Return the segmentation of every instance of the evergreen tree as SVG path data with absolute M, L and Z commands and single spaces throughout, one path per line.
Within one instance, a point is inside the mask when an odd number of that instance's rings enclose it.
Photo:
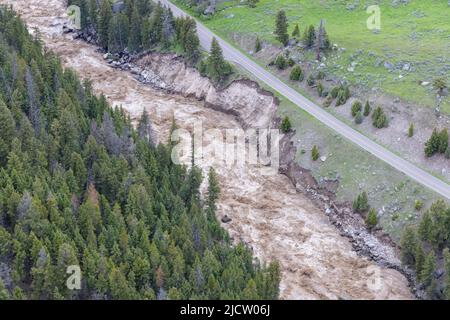
M 432 249 L 426 257 L 423 266 L 423 268 L 420 274 L 420 279 L 423 284 L 429 293 L 430 293 L 434 290 L 433 286 L 434 274 L 436 267 L 436 257 L 434 251 Z
M 443 128 L 439 135 L 439 145 L 438 152 L 441 153 L 445 153 L 446 149 L 447 150 L 449 143 L 449 138 L 447 129 Z
M 401 248 L 401 259 L 403 264 L 410 266 L 414 266 L 416 262 L 416 257 L 417 247 L 422 244 L 419 243 L 415 229 L 412 227 L 406 227 L 402 235 L 400 244 Z
M 141 27 L 142 23 L 141 16 L 140 17 L 136 4 L 134 7 L 133 5 L 130 21 L 130 28 L 128 42 L 128 48 L 130 52 L 138 52 L 140 49 L 142 41 L 141 36 Z
M 301 67 L 298 65 L 297 65 L 293 67 L 290 73 L 290 80 L 295 81 L 303 81 L 304 76 Z
M 425 260 L 425 256 L 423 248 L 421 243 L 418 243 L 416 246 L 416 250 L 414 254 L 415 262 L 415 266 L 414 264 L 415 270 L 417 275 L 420 275 L 422 273 Z
M 247 0 L 247 2 L 250 8 L 255 8 L 257 3 L 260 1 L 258 0 Z
M 312 149 L 312 154 L 311 152 L 312 158 L 312 160 L 315 161 L 319 158 L 320 154 L 317 146 L 315 144 Z
M 304 36 L 303 36 L 306 47 L 311 48 L 314 44 L 316 39 L 316 35 L 314 26 L 312 25 L 305 29 Z
M 278 69 L 283 70 L 287 67 L 287 62 L 283 54 L 279 54 L 275 60 L 275 62 L 274 62 Z
M 218 199 L 220 192 L 220 188 L 217 176 L 214 169 L 212 167 L 209 169 L 208 178 L 208 191 L 207 204 L 209 211 L 213 214 L 215 213 L 216 209 L 216 202 Z
M 445 299 L 450 300 L 450 252 L 448 248 L 445 248 L 443 252 L 444 262 L 445 274 L 445 278 L 444 295 Z
M 100 11 L 98 21 L 98 25 L 99 43 L 102 48 L 106 50 L 108 49 L 110 31 L 109 30 L 110 25 L 110 21 L 112 18 L 112 9 L 109 0 L 102 0 L 101 3 Z
M 208 74 L 212 80 L 220 82 L 224 80 L 228 76 L 232 73 L 232 69 L 228 62 L 226 62 L 223 56 L 222 50 L 217 40 L 214 37 L 211 44 L 210 54 L 207 60 L 207 66 Z
M 358 111 L 355 116 L 355 122 L 356 124 L 360 124 L 362 123 L 364 118 L 363 119 L 363 114 L 360 112 L 362 111 Z
M 361 193 L 360 193 L 354 201 L 353 204 L 353 210 L 356 212 L 360 213 L 365 212 L 368 210 L 369 210 L 369 206 L 367 193 L 365 191 Z
M 371 208 L 369 211 L 366 221 L 366 223 L 369 229 L 371 229 L 375 227 L 377 223 L 377 214 L 375 210 L 376 209 Z
M 290 120 L 288 116 L 285 116 L 282 121 L 281 125 L 281 129 L 283 133 L 289 133 L 287 132 L 291 131 L 292 126 Z
M 364 108 L 364 116 L 366 117 L 370 115 L 371 109 L 369 101 L 366 101 Z
M 2 102 L 0 98 L 0 165 L 4 165 L 7 161 L 7 157 L 11 149 L 11 144 L 15 135 L 15 122 L 12 115 L 10 111 L 6 106 L 3 101 Z
M 323 85 L 321 81 L 320 80 L 317 84 L 317 92 L 319 97 L 322 97 L 324 90 L 324 89 Z
M 284 10 L 279 10 L 277 13 L 276 18 L 276 22 L 275 31 L 276 39 L 280 42 L 285 46 L 287 45 L 289 38 L 289 36 L 287 32 L 288 24 L 286 15 Z
M 261 42 L 259 37 L 257 36 L 256 40 L 255 41 L 255 53 L 259 52 L 260 51 L 262 47 Z
M 362 106 L 361 102 L 357 101 L 355 101 L 352 105 L 351 109 L 351 113 L 352 117 L 355 117 L 357 113 L 361 111 L 362 110 Z
M 98 9 L 97 0 L 89 0 L 89 24 L 95 29 L 97 29 L 98 23 Z
M 441 144 L 441 137 L 437 130 L 438 129 L 434 129 L 430 138 L 426 143 L 425 146 L 425 155 L 428 157 L 430 157 L 440 150 Z
M 298 24 L 296 24 L 292 33 L 292 36 L 297 38 L 300 37 L 300 32 Z
M 384 111 L 381 107 L 377 107 L 374 111 L 372 115 L 373 122 L 373 126 L 377 128 L 384 128 L 388 126 L 388 119 L 384 112 Z
M 414 125 L 415 124 L 411 123 L 408 129 L 408 137 L 411 137 L 409 138 L 413 137 L 414 133 Z
M 190 28 L 186 35 L 184 46 L 185 54 L 185 56 L 188 62 L 194 63 L 198 60 L 200 56 L 200 52 L 199 47 L 200 42 L 195 28 Z
M 112 53 L 118 53 L 124 51 L 124 50 L 128 44 L 129 28 L 129 24 L 127 16 L 121 13 L 119 13 L 114 15 L 110 21 L 108 40 L 109 40 L 108 46 L 108 50 Z

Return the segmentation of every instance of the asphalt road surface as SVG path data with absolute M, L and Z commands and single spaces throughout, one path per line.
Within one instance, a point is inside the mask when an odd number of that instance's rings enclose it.
M 405 160 L 352 128 L 324 110 L 284 83 L 278 78 L 253 61 L 244 54 L 220 38 L 202 24 L 197 21 L 197 28 L 201 46 L 208 51 L 213 37 L 217 39 L 222 48 L 224 56 L 229 61 L 239 65 L 250 73 L 255 77 L 288 99 L 300 108 L 304 110 L 346 138 L 416 181 L 450 200 L 450 185 L 413 164 Z M 188 14 L 167 0 L 160 0 L 162 4 L 170 7 L 175 16 L 188 16 Z

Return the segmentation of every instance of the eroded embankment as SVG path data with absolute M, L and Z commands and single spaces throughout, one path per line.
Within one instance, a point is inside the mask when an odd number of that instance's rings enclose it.
M 229 165 L 208 157 L 202 164 L 203 170 L 213 163 L 220 178 L 222 192 L 219 204 L 218 216 L 228 215 L 233 220 L 224 226 L 235 240 L 242 240 L 253 249 L 255 256 L 263 261 L 278 260 L 282 268 L 281 297 L 287 299 L 347 298 L 352 299 L 394 299 L 412 297 L 406 280 L 398 271 L 378 266 L 367 258 L 360 256 L 353 250 L 350 242 L 332 225 L 324 212 L 326 208 L 320 207 L 303 193 L 299 193 L 287 177 L 279 174 L 262 175 L 259 166 Z M 166 140 L 173 116 L 180 127 L 190 129 L 195 121 L 201 121 L 204 129 L 213 128 L 222 129 L 269 125 L 275 110 L 276 103 L 271 96 L 263 93 L 254 85 L 243 81 L 229 85 L 227 94 L 213 88 L 205 79 L 195 74 L 195 70 L 184 70 L 189 77 L 183 75 L 183 65 L 170 63 L 170 69 L 163 60 L 152 65 L 161 68 L 158 76 L 168 84 L 173 83 L 171 91 L 179 94 L 170 94 L 139 82 L 133 74 L 110 66 L 96 48 L 81 41 L 73 41 L 72 36 L 61 33 L 64 20 L 64 1 L 58 0 L 45 1 L 45 7 L 40 0 L 19 0 L 9 1 L 1 0 L 0 3 L 10 3 L 19 12 L 31 28 L 38 27 L 47 46 L 58 54 L 66 66 L 74 69 L 83 77 L 91 79 L 97 93 L 103 93 L 113 105 L 121 105 L 135 118 L 145 107 L 150 114 L 160 139 Z M 206 136 L 203 142 L 205 146 L 219 142 Z M 155 59 L 167 58 L 155 55 Z

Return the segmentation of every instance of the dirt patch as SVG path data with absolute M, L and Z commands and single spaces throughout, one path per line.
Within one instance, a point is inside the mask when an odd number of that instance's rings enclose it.
M 280 262 L 282 271 L 281 297 L 285 299 L 336 299 L 340 298 L 355 299 L 412 299 L 406 279 L 397 271 L 378 266 L 355 252 L 347 238 L 343 237 L 326 216 L 308 197 L 298 192 L 287 177 L 276 173 L 263 175 L 259 166 L 235 165 L 229 166 L 209 157 L 201 166 L 205 171 L 212 163 L 218 172 L 222 189 L 218 213 L 219 218 L 227 214 L 233 221 L 223 224 L 235 241 L 242 241 L 252 248 L 255 256 L 264 262 L 276 259 Z M 96 48 L 81 41 L 73 41 L 70 36 L 62 34 L 61 18 L 64 14 L 63 1 L 49 0 L 44 7 L 39 0 L 23 0 L 5 1 L 0 3 L 11 3 L 21 14 L 30 27 L 39 27 L 46 45 L 60 56 L 65 66 L 73 68 L 82 76 L 92 80 L 96 92 L 104 94 L 113 105 L 122 105 L 135 119 L 146 108 L 151 115 L 157 132 L 161 140 L 166 140 L 173 116 L 181 128 L 191 129 L 195 121 L 201 121 L 204 128 L 243 128 L 234 116 L 205 107 L 204 102 L 178 95 L 172 95 L 140 83 L 129 73 L 110 67 Z M 207 146 L 218 140 L 205 137 L 203 144 Z M 260 95 L 261 99 L 266 99 L 265 95 Z

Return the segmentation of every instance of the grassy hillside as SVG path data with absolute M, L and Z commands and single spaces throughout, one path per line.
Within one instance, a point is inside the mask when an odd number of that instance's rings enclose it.
M 449 81 L 450 69 L 450 8 L 446 1 L 410 1 L 406 4 L 390 0 L 380 1 L 381 19 L 381 30 L 378 34 L 367 28 L 366 23 L 369 16 L 366 12 L 367 5 L 372 5 L 373 1 L 338 1 L 324 0 L 320 1 L 300 0 L 260 0 L 255 8 L 250 8 L 237 0 L 221 2 L 218 6 L 218 12 L 211 18 L 203 17 L 204 23 L 219 34 L 230 40 L 238 35 L 246 37 L 257 35 L 264 40 L 276 44 L 273 32 L 276 12 L 281 9 L 285 10 L 290 24 L 289 31 L 298 23 L 301 31 L 309 24 L 318 25 L 320 19 L 324 19 L 332 42 L 345 49 L 337 52 L 326 62 L 329 72 L 340 77 L 344 77 L 353 82 L 364 85 L 368 88 L 379 87 L 385 92 L 402 98 L 408 101 L 434 107 L 435 95 L 431 85 L 421 86 L 418 81 L 432 82 L 436 77 L 446 77 Z M 448 98 L 443 101 L 443 110 L 450 113 L 450 103 Z M 348 68 L 352 62 L 357 62 L 353 72 L 349 72 Z M 385 62 L 394 66 L 391 70 L 385 67 Z

